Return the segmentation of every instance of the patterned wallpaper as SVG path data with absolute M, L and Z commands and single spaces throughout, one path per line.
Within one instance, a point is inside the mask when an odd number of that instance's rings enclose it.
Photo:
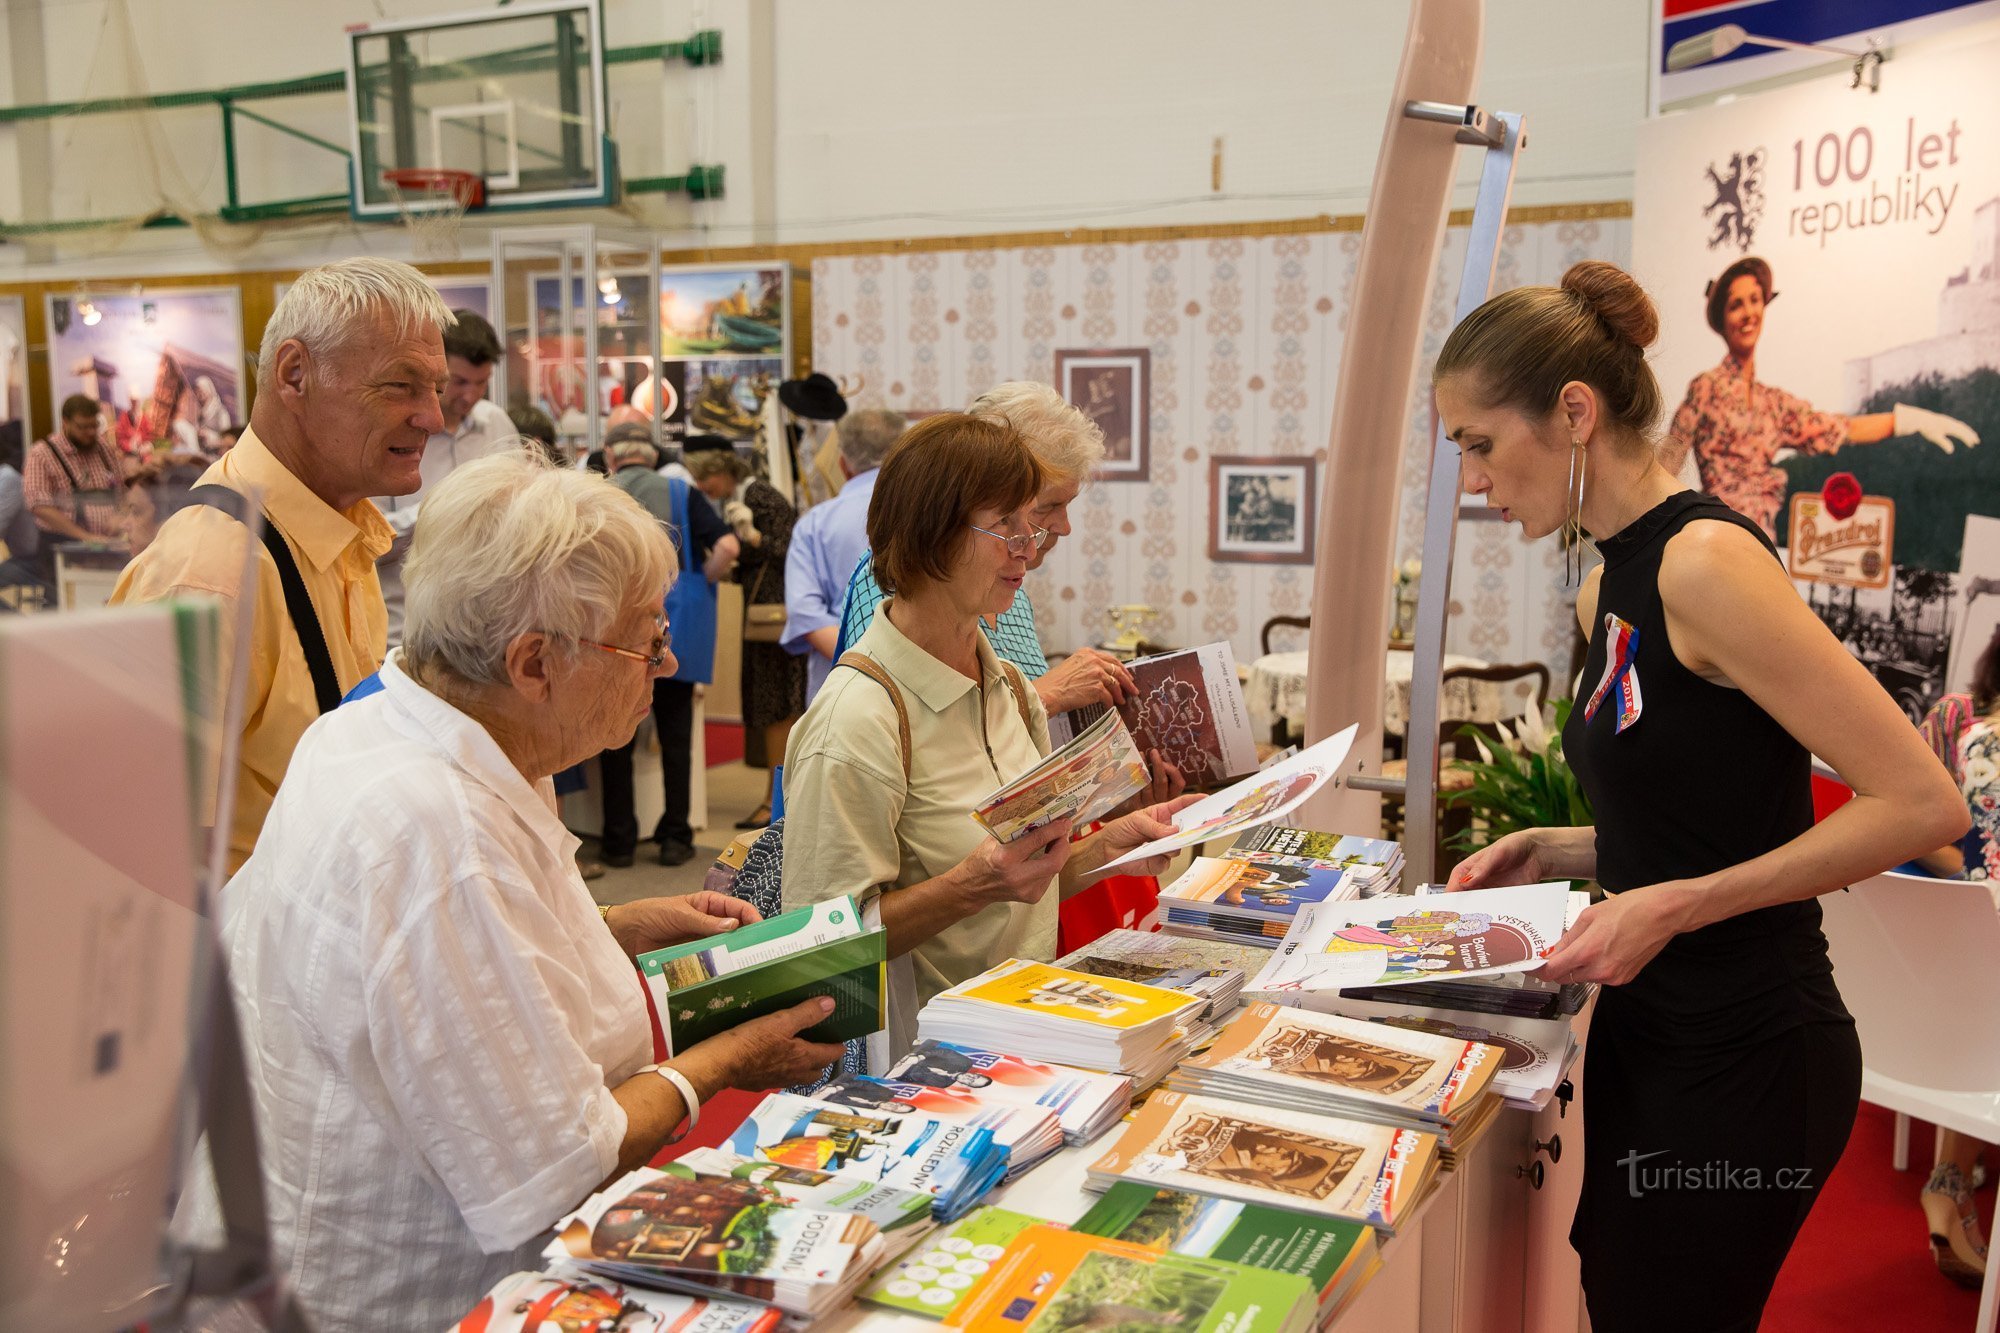
M 1357 232 L 832 257 L 813 263 L 813 364 L 836 377 L 863 379 L 858 402 L 915 411 L 957 407 L 1005 378 L 1052 379 L 1054 352 L 1067 348 L 1148 347 L 1151 355 L 1151 481 L 1096 483 L 1071 507 L 1075 531 L 1029 579 L 1044 642 L 1056 651 L 1107 636 L 1106 606 L 1144 601 L 1164 613 L 1149 637 L 1184 645 L 1229 638 L 1242 662 L 1256 658 L 1260 627 L 1273 614 L 1304 614 L 1317 570 L 1303 566 L 1211 562 L 1207 554 L 1209 455 L 1325 456 L 1338 365 L 1348 329 L 1349 291 L 1361 240 Z M 1556 542 L 1525 543 L 1510 525 L 1465 521 L 1458 532 L 1449 650 L 1494 661 L 1545 661 L 1560 681 L 1567 673 L 1573 617 Z M 1410 406 L 1397 561 L 1420 549 L 1430 424 L 1427 367 L 1449 330 L 1466 235 L 1451 228 L 1429 299 L 1422 373 Z M 1555 282 L 1568 265 L 1589 257 L 1629 263 L 1630 220 L 1604 219 L 1511 226 L 1501 250 L 1498 287 Z

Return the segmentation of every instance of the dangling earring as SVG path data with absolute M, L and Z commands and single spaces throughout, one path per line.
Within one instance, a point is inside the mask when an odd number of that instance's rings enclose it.
M 1563 527 L 1566 587 L 1580 587 L 1584 568 L 1583 537 L 1581 522 L 1581 510 L 1587 473 L 1587 455 L 1580 440 L 1573 439 L 1569 483 L 1570 513 Z

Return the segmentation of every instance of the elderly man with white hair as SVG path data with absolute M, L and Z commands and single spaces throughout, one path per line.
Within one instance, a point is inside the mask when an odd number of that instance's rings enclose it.
M 653 1158 L 717 1091 L 807 1082 L 841 1050 L 800 1037 L 833 1008 L 822 998 L 748 1022 L 655 1064 L 635 955 L 759 919 L 750 905 L 712 892 L 597 909 L 575 871 L 575 840 L 556 816 L 551 775 L 631 736 L 675 659 L 661 607 L 677 562 L 668 534 L 637 503 L 603 480 L 522 450 L 463 464 L 426 496 L 405 570 L 405 639 L 381 669 L 382 690 L 322 718 L 301 741 L 255 852 L 222 894 L 222 932 L 256 1108 L 276 1262 L 318 1332 L 447 1328 L 507 1272 L 534 1267 L 548 1228 L 602 1183 Z
M 258 391 L 248 430 L 198 484 L 259 498 L 266 525 L 278 535 L 259 556 L 254 590 L 240 587 L 250 529 L 224 509 L 201 503 L 177 512 L 122 574 L 111 602 L 147 602 L 192 595 L 222 598 L 224 627 L 233 627 L 238 596 L 254 597 L 246 700 L 233 811 L 216 815 L 230 820 L 229 869 L 238 869 L 249 856 L 299 738 L 310 723 L 378 667 L 386 650 L 386 615 L 374 562 L 391 545 L 392 533 L 369 496 L 410 494 L 420 486 L 425 442 L 443 427 L 439 396 L 447 375 L 442 336 L 454 317 L 417 269 L 392 261 L 360 257 L 311 269 L 293 283 L 266 325 L 258 356 Z

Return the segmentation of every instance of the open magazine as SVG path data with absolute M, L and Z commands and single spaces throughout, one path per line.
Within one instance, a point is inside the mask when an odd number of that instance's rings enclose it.
M 1284 993 L 1430 981 L 1451 977 L 1490 976 L 1537 969 L 1563 933 L 1571 890 L 1567 881 L 1466 891 L 1447 895 L 1387 895 L 1369 900 L 1312 904 L 1303 909 L 1270 963 L 1248 989 L 1282 999 Z
M 973 818 L 999 842 L 1006 843 L 1034 829 L 1066 818 L 1082 824 L 1101 817 L 1147 786 L 1151 779 L 1146 764 L 1119 714 L 1108 711 L 1093 724 L 1025 774 L 992 793 L 972 811 Z
M 1239 779 L 1257 769 L 1256 745 L 1231 645 L 1227 641 L 1136 659 L 1127 664 L 1139 693 L 1115 707 L 1142 755 L 1155 751 L 1181 771 L 1191 788 L 1211 787 Z M 1049 716 L 1051 743 L 1061 746 L 1096 722 L 1111 707 L 1101 703 Z
M 1199 843 L 1230 836 L 1287 816 L 1329 781 L 1344 766 L 1358 729 L 1351 726 L 1291 757 L 1183 809 L 1172 817 L 1177 833 L 1143 845 L 1107 864 L 1106 870 Z

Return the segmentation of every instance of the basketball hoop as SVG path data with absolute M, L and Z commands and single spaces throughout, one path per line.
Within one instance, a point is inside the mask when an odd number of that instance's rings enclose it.
M 401 220 L 412 238 L 415 258 L 437 260 L 459 258 L 459 236 L 466 211 L 483 206 L 485 192 L 483 180 L 475 173 L 449 169 L 425 168 L 392 168 L 381 173 L 384 181 L 391 189 Z

